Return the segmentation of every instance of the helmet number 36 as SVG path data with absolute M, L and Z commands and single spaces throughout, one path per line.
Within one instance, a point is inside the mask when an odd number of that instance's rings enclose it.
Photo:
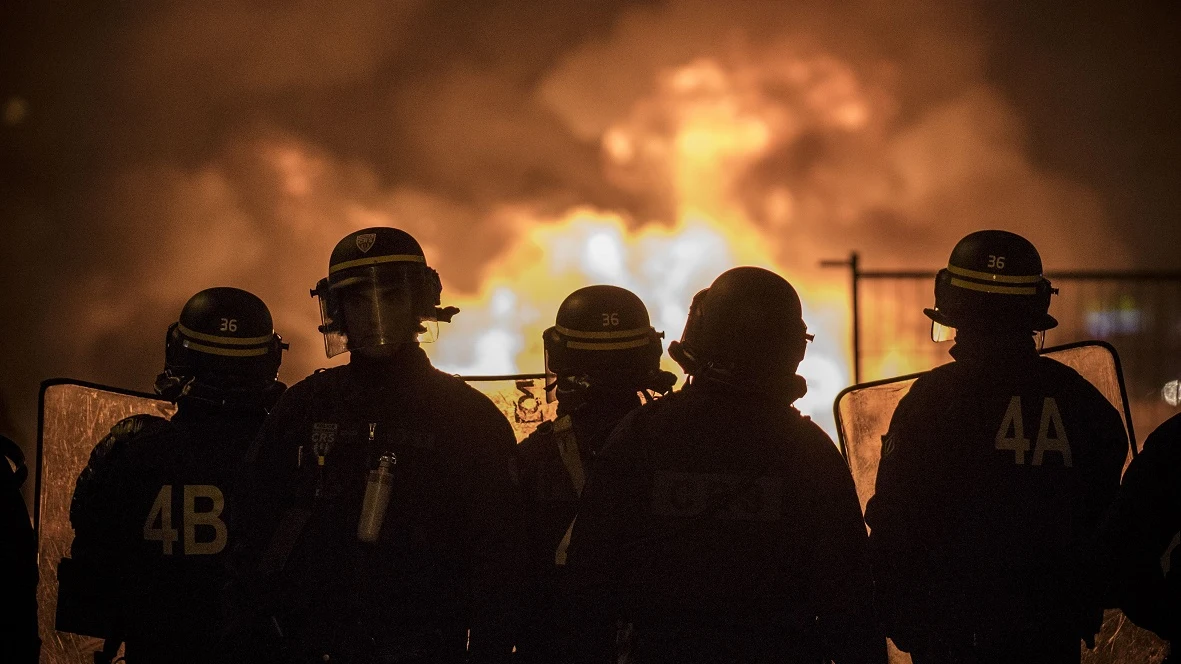
M 989 255 L 988 260 L 987 266 L 990 268 L 1003 269 L 1005 265 L 1005 256 Z
M 227 526 L 221 518 L 225 503 L 221 489 L 213 485 L 181 485 L 183 497 L 183 524 L 184 534 L 182 555 L 210 555 L 219 553 L 225 548 L 227 541 Z M 173 485 L 163 485 L 157 495 L 144 523 L 143 536 L 145 540 L 161 542 L 164 555 L 173 555 L 176 542 L 180 539 L 178 531 L 173 527 L 172 509 Z M 213 539 L 198 541 L 198 525 L 213 529 Z M 205 499 L 212 503 L 210 509 L 197 511 L 197 499 Z
M 620 322 L 618 313 L 602 313 L 602 327 L 611 327 L 618 326 Z
M 220 324 L 219 331 L 226 332 L 236 332 L 238 328 L 238 323 L 237 319 L 227 318 L 220 318 Z

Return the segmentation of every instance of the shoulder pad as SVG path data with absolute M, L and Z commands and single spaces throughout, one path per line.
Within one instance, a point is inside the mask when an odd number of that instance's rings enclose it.
M 96 457 L 101 458 L 115 451 L 133 440 L 156 434 L 170 426 L 169 421 L 159 416 L 144 414 L 129 417 L 119 421 L 113 426 L 108 434 L 99 444 L 95 451 Z
M 345 366 L 338 367 L 322 367 L 317 369 L 303 379 L 288 387 L 281 398 L 313 401 L 321 397 L 324 391 L 335 389 L 340 383 L 343 378 Z
M 168 427 L 170 423 L 165 419 L 154 415 L 142 414 L 125 418 L 114 425 L 108 434 L 108 438 L 123 441 L 154 434 Z

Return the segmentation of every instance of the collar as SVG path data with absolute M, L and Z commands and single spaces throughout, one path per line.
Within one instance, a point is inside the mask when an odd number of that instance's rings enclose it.
M 724 394 L 745 400 L 763 401 L 794 409 L 793 403 L 807 393 L 806 379 L 795 373 L 774 381 L 750 381 L 739 378 L 734 380 L 732 375 L 714 371 L 709 371 L 695 378 L 685 389 L 693 388 L 709 394 Z
M 431 368 L 429 358 L 417 343 L 402 344 L 392 357 L 376 359 L 361 356 L 355 353 L 350 355 L 350 361 L 347 367 L 348 376 L 361 383 L 370 384 L 378 383 L 383 384 L 393 381 L 399 381 L 409 376 L 420 375 Z
M 948 352 L 956 361 L 979 359 L 995 360 L 999 358 L 1028 360 L 1038 358 L 1037 346 L 1032 335 L 1007 335 L 1003 336 L 983 335 L 969 333 L 965 335 L 963 331 L 957 331 L 955 344 Z

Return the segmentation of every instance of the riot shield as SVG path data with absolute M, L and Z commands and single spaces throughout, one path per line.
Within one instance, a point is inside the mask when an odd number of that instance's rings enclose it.
M 543 421 L 555 419 L 557 403 L 547 403 L 545 397 L 545 374 L 517 374 L 515 375 L 481 376 L 459 376 L 466 382 L 490 398 L 512 425 L 518 443 L 530 434 Z
M 833 406 L 838 435 L 838 443 L 850 467 L 863 509 L 874 492 L 882 438 L 886 434 L 894 411 L 913 383 L 922 374 L 918 373 L 851 386 L 839 393 Z M 1042 354 L 1072 368 L 1095 386 L 1120 413 L 1131 442 L 1128 463 L 1136 452 L 1136 443 L 1122 371 L 1117 353 L 1111 345 L 1100 341 L 1085 341 L 1044 349 Z
M 863 510 L 874 492 L 882 438 L 887 431 L 894 411 L 920 373 L 852 386 L 842 391 L 834 403 L 839 445 L 849 465 Z M 1137 451 L 1129 405 L 1118 355 L 1112 345 L 1098 341 L 1085 341 L 1045 349 L 1042 354 L 1073 368 L 1096 387 L 1121 414 L 1130 442 L 1128 463 Z M 1096 640 L 1096 649 L 1082 651 L 1082 664 L 1109 664 L 1139 662 L 1162 662 L 1166 646 L 1155 635 L 1134 625 L 1118 610 L 1110 610 L 1105 613 L 1101 631 Z M 890 645 L 890 664 L 907 664 L 911 659 Z
M 34 525 L 38 538 L 38 562 L 40 577 L 38 592 L 40 634 L 43 642 L 41 662 L 49 664 L 75 664 L 92 661 L 90 653 L 102 648 L 102 640 L 54 630 L 57 599 L 57 571 L 59 560 L 68 554 L 74 535 L 69 521 L 69 509 L 76 479 L 85 466 L 93 448 L 119 420 L 137 414 L 151 414 L 169 418 L 175 410 L 175 406 L 154 396 L 101 385 L 55 378 L 41 384 L 37 457 L 36 500 L 34 504 Z

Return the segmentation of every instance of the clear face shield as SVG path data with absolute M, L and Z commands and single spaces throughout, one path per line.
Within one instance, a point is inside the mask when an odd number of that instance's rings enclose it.
M 544 350 L 545 382 L 545 397 L 547 405 L 558 402 L 558 393 L 559 377 L 556 371 L 552 367 L 550 350 L 547 346 Z M 566 379 L 571 377 L 562 377 Z
M 942 324 L 932 320 L 931 331 L 931 340 L 937 343 L 954 341 L 956 336 L 956 329 Z M 1046 334 L 1045 331 L 1034 331 L 1034 339 L 1036 346 L 1039 351 L 1043 348 Z
M 433 342 L 439 337 L 434 303 L 427 302 L 425 276 L 420 268 L 384 265 L 354 270 L 347 278 L 334 283 L 322 279 L 313 294 L 319 297 L 326 354 L 331 358 L 347 351 L 417 342 Z
M 932 342 L 940 343 L 954 340 L 956 332 L 954 328 L 944 325 L 936 321 L 932 321 L 930 334 Z

